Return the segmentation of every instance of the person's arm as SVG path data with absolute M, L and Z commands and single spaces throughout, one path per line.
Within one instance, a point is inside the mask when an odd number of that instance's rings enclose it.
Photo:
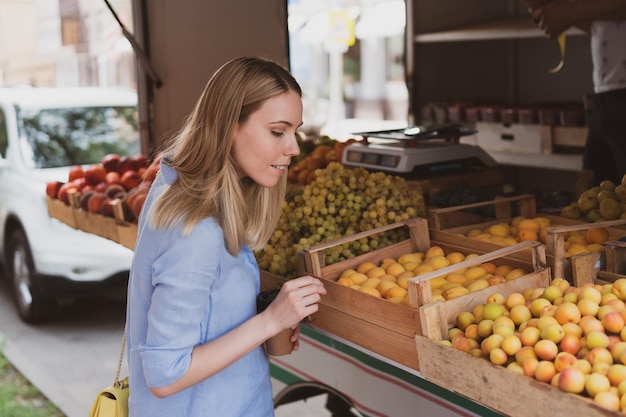
M 279 294 L 269 307 L 234 329 L 213 341 L 194 347 L 192 352 L 190 365 L 187 372 L 179 379 L 169 386 L 155 388 L 151 388 L 152 393 L 159 398 L 167 397 L 202 381 L 214 375 L 259 346 L 266 340 L 287 328 L 297 329 L 300 321 L 318 310 L 318 303 L 321 297 L 326 291 L 319 279 L 307 276 L 286 281 L 283 285 Z M 295 332 L 291 342 L 295 342 L 299 333 Z
M 544 3 L 539 0 L 529 0 L 528 3 L 532 17 L 537 22 L 539 27 L 545 32 L 548 37 L 553 38 L 557 36 L 571 27 L 577 27 L 584 31 L 589 32 L 592 22 L 599 20 L 626 20 L 626 0 L 552 0 Z

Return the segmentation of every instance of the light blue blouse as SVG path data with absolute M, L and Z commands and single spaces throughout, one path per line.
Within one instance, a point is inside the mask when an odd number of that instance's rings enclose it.
M 177 177 L 177 172 L 162 162 L 161 172 L 152 185 L 139 220 L 137 241 L 129 281 L 127 315 L 127 354 L 130 376 L 130 392 L 129 409 L 130 417 L 207 417 L 248 416 L 261 417 L 274 415 L 268 360 L 262 345 L 219 373 L 194 386 L 166 398 L 157 399 L 148 388 L 169 386 L 187 372 L 190 363 L 192 348 L 219 337 L 256 314 L 256 298 L 260 288 L 259 270 L 253 252 L 245 246 L 235 258 L 225 248 L 222 229 L 211 217 L 201 221 L 189 236 L 182 236 L 180 226 L 169 230 L 156 230 L 149 225 L 145 215 L 155 200 Z

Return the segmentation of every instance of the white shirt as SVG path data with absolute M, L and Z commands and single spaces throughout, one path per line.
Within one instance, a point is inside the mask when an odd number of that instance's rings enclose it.
M 591 50 L 593 62 L 593 75 L 594 89 L 596 93 L 601 93 L 618 89 L 626 88 L 626 21 L 597 21 L 592 23 L 591 32 Z

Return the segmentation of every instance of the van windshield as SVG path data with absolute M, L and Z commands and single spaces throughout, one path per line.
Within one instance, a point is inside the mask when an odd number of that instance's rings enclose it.
M 56 109 L 17 109 L 20 121 L 20 135 L 27 143 L 22 144 L 23 156 L 32 168 L 48 168 L 99 163 L 106 154 L 113 153 L 123 156 L 132 156 L 140 153 L 140 143 L 137 122 L 137 110 L 135 106 L 107 106 L 99 107 L 62 108 Z

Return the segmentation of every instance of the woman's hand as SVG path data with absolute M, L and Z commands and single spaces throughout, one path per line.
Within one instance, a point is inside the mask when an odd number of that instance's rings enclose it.
M 275 333 L 277 333 L 284 329 L 289 328 L 293 329 L 292 339 L 295 349 L 299 335 L 299 323 L 306 317 L 318 311 L 320 298 L 327 293 L 321 280 L 310 276 L 305 276 L 293 279 L 287 281 L 283 284 L 279 293 L 274 300 L 266 309 L 264 313 L 268 315 L 272 323 L 276 323 Z

